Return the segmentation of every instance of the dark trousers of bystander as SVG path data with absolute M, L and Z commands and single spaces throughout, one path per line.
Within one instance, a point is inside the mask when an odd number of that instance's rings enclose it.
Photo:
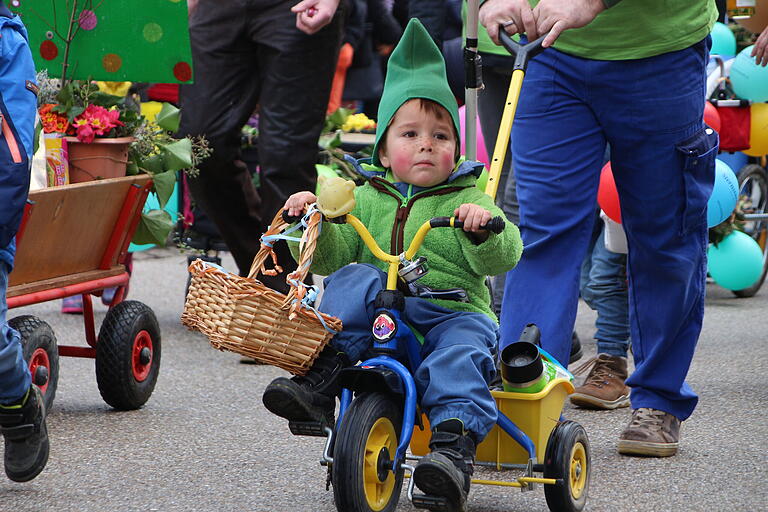
M 290 194 L 304 190 L 314 190 L 316 182 L 317 141 L 323 126 L 341 34 L 340 12 L 329 25 L 311 36 L 296 29 L 296 17 L 289 9 L 296 1 L 243 0 L 239 1 L 200 0 L 190 19 L 190 34 L 194 66 L 194 83 L 181 86 L 180 99 L 182 114 L 180 135 L 205 135 L 214 153 L 201 164 L 199 176 L 188 180 L 193 199 L 213 219 L 238 266 L 241 275 L 246 275 L 260 246 L 260 236 Z M 245 164 L 240 159 L 240 130 L 259 105 L 259 127 L 260 189 L 255 188 Z M 288 272 L 296 266 L 285 244 L 281 241 L 275 247 L 279 263 Z M 285 292 L 284 279 L 265 277 L 264 284 Z

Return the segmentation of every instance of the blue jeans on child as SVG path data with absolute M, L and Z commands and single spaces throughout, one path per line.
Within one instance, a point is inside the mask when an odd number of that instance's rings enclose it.
M 420 404 L 433 426 L 451 418 L 459 418 L 478 440 L 482 440 L 494 425 L 497 417 L 496 405 L 487 386 L 495 374 L 494 354 L 498 341 L 498 326 L 488 316 L 478 313 L 453 311 L 437 306 L 425 299 L 407 297 L 402 319 L 424 336 L 424 341 L 420 352 L 423 362 L 413 373 Z M 318 310 L 342 319 L 344 329 L 332 339 L 331 346 L 345 353 L 353 363 L 370 357 L 371 329 L 375 312 L 374 303 L 377 293 L 386 287 L 386 274 L 375 266 L 366 264 L 352 264 L 344 267 L 325 279 L 323 297 Z
M 626 271 L 627 255 L 607 250 L 605 243 L 605 228 L 603 222 L 597 221 L 591 242 L 581 268 L 580 285 L 581 296 L 589 307 L 597 312 L 595 338 L 597 345 L 597 352 L 615 356 L 627 357 L 629 345 L 629 316 L 628 287 Z
M 8 283 L 8 275 L 10 268 L 7 262 L 0 258 L 0 403 L 12 403 L 22 398 L 30 386 L 31 378 L 29 370 L 23 356 L 23 352 L 19 333 L 10 327 L 7 323 L 7 311 L 6 294 Z M 9 250 L 9 248 L 0 249 L 0 252 Z

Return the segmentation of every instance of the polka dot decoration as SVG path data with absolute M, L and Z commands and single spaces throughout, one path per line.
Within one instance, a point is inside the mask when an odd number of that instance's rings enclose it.
M 58 48 L 54 42 L 50 40 L 46 39 L 40 45 L 40 54 L 43 59 L 49 61 L 56 59 L 59 53 Z
M 80 14 L 78 21 L 80 28 L 87 31 L 93 30 L 98 25 L 98 19 L 94 11 L 85 9 Z
M 192 59 L 189 38 L 187 2 L 182 0 L 153 0 L 151 9 L 137 9 L 137 0 L 79 1 L 74 19 L 75 37 L 67 53 L 62 37 L 69 32 L 70 16 L 61 16 L 58 7 L 65 0 L 5 0 L 5 4 L 16 14 L 21 16 L 26 26 L 36 68 L 48 70 L 49 76 L 58 77 L 63 69 L 65 52 L 68 59 L 68 78 L 163 83 L 188 82 L 193 79 Z
M 185 82 L 191 80 L 192 76 L 192 70 L 190 65 L 186 62 L 180 62 L 175 65 L 173 69 L 174 75 L 177 80 L 181 82 Z
M 143 29 L 142 33 L 145 40 L 151 43 L 154 43 L 160 40 L 163 36 L 163 30 L 161 26 L 156 23 L 152 22 L 146 24 Z
M 118 71 L 122 66 L 122 58 L 118 55 L 114 53 L 108 53 L 103 57 L 102 62 L 103 68 L 108 72 L 113 73 Z

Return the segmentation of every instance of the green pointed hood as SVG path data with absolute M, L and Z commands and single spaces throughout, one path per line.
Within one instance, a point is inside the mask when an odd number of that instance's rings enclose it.
M 418 19 L 413 18 L 409 22 L 400 41 L 389 58 L 386 78 L 378 112 L 376 137 L 372 157 L 373 164 L 380 166 L 378 151 L 380 142 L 391 120 L 401 105 L 410 99 L 421 98 L 432 100 L 443 106 L 451 115 L 457 134 L 460 134 L 460 129 L 457 102 L 448 85 L 444 60 L 442 54 Z

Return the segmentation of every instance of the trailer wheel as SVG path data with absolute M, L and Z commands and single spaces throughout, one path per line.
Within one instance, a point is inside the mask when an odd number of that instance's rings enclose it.
M 100 393 L 105 402 L 116 409 L 125 410 L 137 409 L 146 403 L 153 391 L 158 377 L 161 355 L 161 340 L 159 326 L 153 311 L 143 303 L 136 301 L 124 301 L 109 310 L 99 332 L 96 348 L 96 377 Z
M 23 347 L 23 356 L 29 367 L 33 383 L 39 387 L 44 400 L 47 412 L 52 406 L 57 388 L 59 372 L 59 356 L 56 338 L 50 326 L 45 322 L 36 317 L 29 315 L 22 315 L 9 320 L 8 325 L 20 333 Z

